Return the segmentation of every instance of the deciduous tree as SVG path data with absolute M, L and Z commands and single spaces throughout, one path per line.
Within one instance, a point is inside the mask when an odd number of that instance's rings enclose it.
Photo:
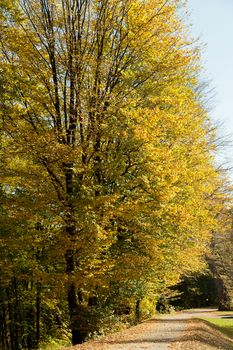
M 87 332 L 87 316 L 88 303 L 98 287 L 111 290 L 111 279 L 137 287 L 131 293 L 136 299 L 139 284 L 142 291 L 151 290 L 155 293 L 178 280 L 181 273 L 199 268 L 201 255 L 205 251 L 210 232 L 216 224 L 216 207 L 210 197 L 218 185 L 218 176 L 213 164 L 213 133 L 209 131 L 208 117 L 198 92 L 199 52 L 188 38 L 177 10 L 180 1 L 150 0 L 146 1 L 86 0 L 20 0 L 15 2 L 3 1 L 1 9 L 1 58 L 0 67 L 2 72 L 1 111 L 3 130 L 3 149 L 5 164 L 2 179 L 4 189 L 14 198 L 15 204 L 7 206 L 9 213 L 34 225 L 39 222 L 46 229 L 39 233 L 41 247 L 50 243 L 56 249 L 55 260 L 66 275 L 67 295 L 73 344 L 83 342 Z M 18 190 L 23 196 L 14 196 Z

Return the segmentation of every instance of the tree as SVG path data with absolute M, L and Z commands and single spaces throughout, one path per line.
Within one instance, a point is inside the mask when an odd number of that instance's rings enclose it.
M 24 0 L 15 2 L 3 1 L 1 9 L 1 68 L 3 77 L 1 91 L 3 134 L 3 151 L 6 165 L 2 176 L 4 189 L 14 196 L 16 191 L 22 192 L 21 201 L 8 208 L 10 215 L 23 216 L 34 226 L 38 221 L 46 229 L 39 234 L 43 248 L 48 244 L 48 235 L 52 236 L 52 246 L 56 248 L 56 264 L 66 273 L 67 293 L 73 344 L 82 342 L 87 335 L 88 296 L 96 293 L 97 287 L 111 289 L 111 277 L 123 283 L 128 279 L 136 288 L 131 294 L 138 299 L 138 286 L 142 285 L 143 296 L 151 288 L 154 293 L 177 281 L 181 273 L 200 266 L 200 257 L 205 249 L 210 230 L 216 225 L 215 215 L 216 210 L 209 196 L 218 185 L 218 177 L 213 165 L 212 144 L 213 134 L 209 130 L 208 118 L 198 90 L 199 52 L 187 38 L 177 11 L 178 1 L 151 0 L 142 2 L 133 0 L 122 1 L 110 0 L 89 1 L 59 0 Z M 122 264 L 127 267 L 122 271 Z

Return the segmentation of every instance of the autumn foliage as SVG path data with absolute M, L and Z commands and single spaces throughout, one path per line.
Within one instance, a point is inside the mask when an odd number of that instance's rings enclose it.
M 200 87 L 199 51 L 190 38 L 181 17 L 180 1 L 141 0 L 37 0 L 2 0 L 0 6 L 1 23 L 0 48 L 1 156 L 0 170 L 1 182 L 1 230 L 0 237 L 1 261 L 0 308 L 1 340 L 3 349 L 32 349 L 49 335 L 53 336 L 61 333 L 61 328 L 71 330 L 73 344 L 81 342 L 93 331 L 98 332 L 109 315 L 124 313 L 125 307 L 132 314 L 136 304 L 136 317 L 145 298 L 155 301 L 168 287 L 176 283 L 182 274 L 201 269 L 203 255 L 207 249 L 211 231 L 217 227 L 217 213 L 222 208 L 214 199 L 221 184 L 214 163 L 214 131 L 210 124 Z

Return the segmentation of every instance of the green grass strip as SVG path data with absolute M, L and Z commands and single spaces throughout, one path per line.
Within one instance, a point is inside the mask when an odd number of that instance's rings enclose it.
M 213 325 L 214 325 L 214 327 L 223 333 L 232 338 L 233 338 L 233 318 L 223 318 L 225 319 L 219 318 L 201 318 L 204 320 Z

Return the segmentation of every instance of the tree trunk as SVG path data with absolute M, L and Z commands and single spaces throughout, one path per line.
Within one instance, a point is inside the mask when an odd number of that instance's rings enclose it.
M 36 304 L 36 343 L 37 347 L 38 347 L 40 340 L 40 324 L 41 306 L 41 283 L 39 282 L 37 282 L 37 287 Z
M 79 307 L 77 298 L 78 294 L 74 278 L 73 278 L 75 270 L 75 248 L 71 247 L 71 248 L 67 250 L 65 254 L 66 266 L 66 272 L 69 278 L 69 282 L 67 294 L 67 299 L 69 311 L 72 337 L 72 345 L 80 344 L 85 340 L 85 335 L 81 330 L 81 318 L 79 314 Z M 76 223 L 74 217 L 74 210 L 72 202 L 73 186 L 73 163 L 66 163 L 64 165 L 66 184 L 67 206 L 66 221 L 66 234 L 72 245 L 72 241 L 75 240 L 76 232 Z
M 140 322 L 140 304 L 141 300 L 139 298 L 137 301 L 136 299 L 135 312 L 135 318 L 136 322 Z
M 15 340 L 14 336 L 13 327 L 13 322 L 12 311 L 11 304 L 8 298 L 8 306 L 9 322 L 9 327 L 10 339 L 11 349 L 14 350 L 15 350 L 15 344 L 14 340 Z
M 67 298 L 69 310 L 71 328 L 72 338 L 72 343 L 73 345 L 81 343 L 80 339 L 79 338 L 79 334 L 76 328 L 76 318 L 78 309 L 76 293 L 76 288 L 75 283 L 72 279 L 72 275 L 74 272 L 74 254 L 73 250 L 69 249 L 71 250 L 67 250 L 66 255 L 66 271 L 69 277 L 70 277 L 68 289 Z
M 2 336 L 2 346 L 4 350 L 7 349 L 7 350 L 11 347 L 9 347 L 8 336 L 7 321 L 6 317 L 6 311 L 4 303 L 2 306 L 2 330 L 1 328 Z
M 74 251 L 69 249 L 66 253 L 66 271 L 70 278 L 70 282 L 69 283 L 67 296 L 69 311 L 71 328 L 72 338 L 72 343 L 73 345 L 80 344 L 84 342 L 87 334 L 86 333 L 82 328 L 82 314 L 81 316 L 82 309 L 81 305 L 78 304 L 77 295 L 77 290 L 74 279 L 73 281 L 72 279 L 72 275 L 74 271 L 75 266 L 74 261 Z

